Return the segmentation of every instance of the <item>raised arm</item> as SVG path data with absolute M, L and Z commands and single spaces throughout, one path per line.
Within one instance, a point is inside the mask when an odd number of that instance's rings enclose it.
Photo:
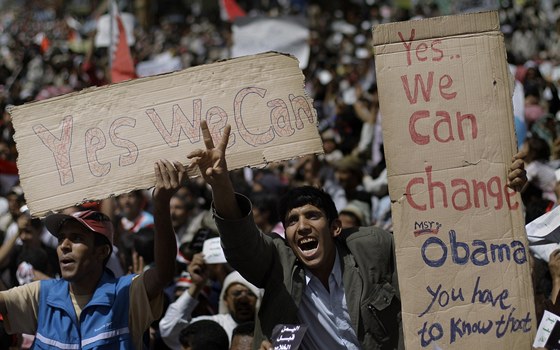
M 207 183 L 211 186 L 215 208 L 217 212 L 222 218 L 230 220 L 242 218 L 242 214 L 235 198 L 234 189 L 229 176 L 225 154 L 231 130 L 231 125 L 226 126 L 218 146 L 215 146 L 206 121 L 201 121 L 201 128 L 206 149 L 199 149 L 192 152 L 186 156 L 192 161 L 190 166 L 198 166 L 201 174 Z
M 154 169 L 156 177 L 156 185 L 153 194 L 155 234 L 154 251 L 155 266 L 146 272 L 145 282 L 145 286 L 147 294 L 150 299 L 156 298 L 166 286 L 173 280 L 175 268 L 175 259 L 177 250 L 175 234 L 171 221 L 170 214 L 170 200 L 173 195 L 180 187 L 186 175 L 186 169 L 181 163 L 177 162 L 172 163 L 167 160 L 159 160 L 154 165 Z

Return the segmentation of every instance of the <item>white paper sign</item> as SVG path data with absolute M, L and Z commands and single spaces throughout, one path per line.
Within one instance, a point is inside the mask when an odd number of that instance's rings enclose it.
M 220 237 L 214 237 L 216 238 L 211 238 L 204 241 L 203 245 L 203 249 L 202 253 L 204 254 L 204 259 L 206 264 L 212 264 L 225 263 L 227 262 L 222 248 L 220 242 Z
M 560 321 L 560 317 L 550 312 L 545 310 L 543 317 L 536 334 L 535 340 L 532 347 L 539 348 L 543 348 L 546 344 L 552 330 L 556 322 Z

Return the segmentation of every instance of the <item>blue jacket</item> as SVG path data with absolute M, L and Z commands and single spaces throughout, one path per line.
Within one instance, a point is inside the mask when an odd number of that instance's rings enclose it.
M 41 281 L 39 297 L 38 323 L 36 337 L 32 349 L 134 349 L 134 347 L 128 326 L 129 312 L 129 289 L 134 275 L 127 275 L 117 279 L 111 273 L 106 271 L 103 275 L 91 299 L 83 309 L 78 321 L 69 292 L 69 283 L 62 279 Z

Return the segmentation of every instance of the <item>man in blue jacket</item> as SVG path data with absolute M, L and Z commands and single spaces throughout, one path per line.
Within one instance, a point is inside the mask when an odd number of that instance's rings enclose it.
M 186 172 L 182 164 L 162 160 L 155 163 L 156 184 L 153 195 L 156 236 L 155 243 L 155 265 L 140 275 L 127 275 L 117 279 L 105 266 L 112 252 L 114 230 L 109 218 L 101 213 L 88 210 L 67 215 L 63 214 L 54 214 L 47 217 L 45 223 L 50 232 L 58 238 L 57 252 L 62 279 L 35 282 L 0 293 L 0 312 L 3 316 L 8 333 L 24 333 L 36 335 L 33 348 L 67 349 L 142 349 L 142 336 L 153 320 L 159 318 L 163 307 L 163 289 L 173 280 L 176 246 L 175 235 L 171 224 L 169 203 L 171 197 L 181 185 Z

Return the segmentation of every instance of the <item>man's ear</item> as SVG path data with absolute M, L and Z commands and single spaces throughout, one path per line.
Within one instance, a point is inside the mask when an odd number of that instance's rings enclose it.
M 104 244 L 102 245 L 97 247 L 98 251 L 98 254 L 101 259 L 101 261 L 103 261 L 110 256 L 111 252 L 111 249 L 109 245 L 108 244 Z
M 337 219 L 334 219 L 331 225 L 331 229 L 332 235 L 333 238 L 338 236 L 341 233 L 342 229 L 342 224 L 340 219 L 336 218 Z

